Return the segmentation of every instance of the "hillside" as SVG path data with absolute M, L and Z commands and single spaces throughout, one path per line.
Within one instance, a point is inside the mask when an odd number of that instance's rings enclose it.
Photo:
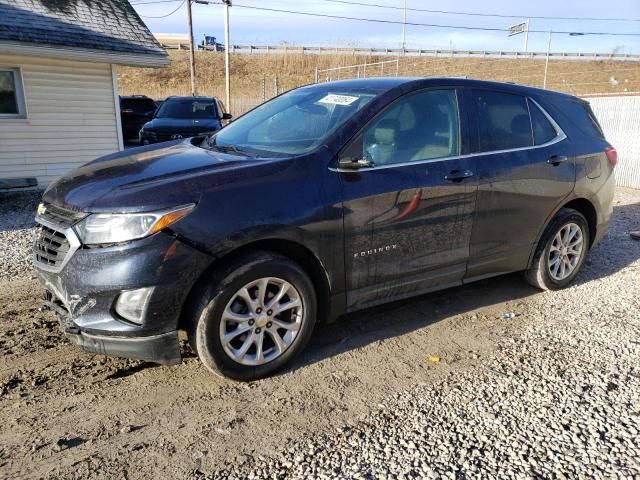
M 292 53 L 284 54 L 259 54 L 237 53 L 231 55 L 232 111 L 238 114 L 274 95 L 276 77 L 279 92 L 314 82 L 316 66 L 320 69 L 385 61 L 382 65 L 345 69 L 331 74 L 323 73 L 319 80 L 329 80 L 361 76 L 388 76 L 397 74 L 401 76 L 461 76 L 519 83 L 542 87 L 546 62 L 536 59 L 462 58 L 446 58 L 408 56 L 399 58 L 397 66 L 395 57 L 357 55 L 307 54 Z M 592 94 L 621 94 L 640 91 L 640 62 L 624 61 L 554 60 L 549 62 L 547 88 L 579 95 Z M 172 60 L 171 66 L 163 69 L 123 68 L 119 69 L 120 94 L 144 94 L 157 99 L 172 95 L 185 95 L 190 93 L 189 58 L 187 51 L 171 51 L 170 55 Z M 224 54 L 212 52 L 196 52 L 198 94 L 224 96 Z

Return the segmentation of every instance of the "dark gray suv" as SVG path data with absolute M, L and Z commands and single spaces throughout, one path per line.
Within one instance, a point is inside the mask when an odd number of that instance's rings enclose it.
M 606 233 L 612 211 L 616 152 L 606 140 L 587 102 L 571 96 L 517 85 L 458 79 L 415 79 L 387 78 L 340 81 L 298 88 L 265 103 L 211 135 L 133 149 L 100 158 L 68 174 L 49 187 L 38 210 L 39 235 L 34 246 L 34 264 L 47 293 L 47 304 L 60 313 L 67 337 L 90 352 L 138 358 L 161 363 L 178 363 L 181 358 L 177 332 L 183 330 L 206 367 L 234 378 L 247 380 L 266 376 L 285 366 L 307 343 L 317 322 L 326 322 L 352 311 L 518 270 L 532 285 L 546 290 L 567 287 L 579 272 L 588 251 Z

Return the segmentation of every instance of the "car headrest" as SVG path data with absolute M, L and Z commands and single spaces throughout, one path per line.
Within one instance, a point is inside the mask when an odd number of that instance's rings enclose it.
M 399 128 L 399 121 L 395 119 L 382 119 L 376 126 L 374 130 L 374 138 L 376 143 L 381 144 L 391 144 L 395 142 Z
M 403 131 L 407 131 L 415 128 L 416 124 L 416 115 L 412 106 L 410 103 L 406 103 L 402 105 L 398 117 L 399 124 L 398 125 L 398 130 Z
M 513 135 L 531 136 L 531 127 L 530 123 L 529 116 L 525 114 L 519 114 L 514 117 L 511 122 L 511 131 Z

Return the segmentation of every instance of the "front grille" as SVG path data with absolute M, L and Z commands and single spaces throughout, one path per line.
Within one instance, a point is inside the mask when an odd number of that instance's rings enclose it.
M 50 204 L 46 204 L 44 213 L 40 214 L 41 218 L 56 225 L 59 225 L 65 229 L 73 225 L 87 216 L 88 214 L 83 212 L 79 212 L 67 209 Z
M 60 268 L 70 250 L 71 246 L 65 234 L 46 226 L 41 225 L 38 230 L 34 244 L 34 248 L 35 260 L 40 264 L 50 268 Z
M 155 141 L 162 142 L 174 140 L 196 136 L 196 133 L 186 133 L 174 132 L 172 133 L 153 133 L 153 137 Z M 171 138 L 175 135 L 181 135 L 181 138 Z
M 175 134 L 162 133 L 159 133 L 155 134 L 155 139 L 160 142 L 162 142 L 172 140 L 172 138 L 171 137 Z

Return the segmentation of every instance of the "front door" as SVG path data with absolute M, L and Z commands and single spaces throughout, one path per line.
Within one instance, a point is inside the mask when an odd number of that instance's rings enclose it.
M 466 267 L 474 206 L 476 178 L 465 157 L 461 157 L 461 124 L 456 89 L 424 90 L 401 97 L 369 123 L 344 151 L 344 156 L 367 159 L 373 166 L 353 171 L 339 171 L 343 195 L 345 242 L 345 262 L 348 308 L 352 310 L 418 294 L 437 288 L 461 283 Z

